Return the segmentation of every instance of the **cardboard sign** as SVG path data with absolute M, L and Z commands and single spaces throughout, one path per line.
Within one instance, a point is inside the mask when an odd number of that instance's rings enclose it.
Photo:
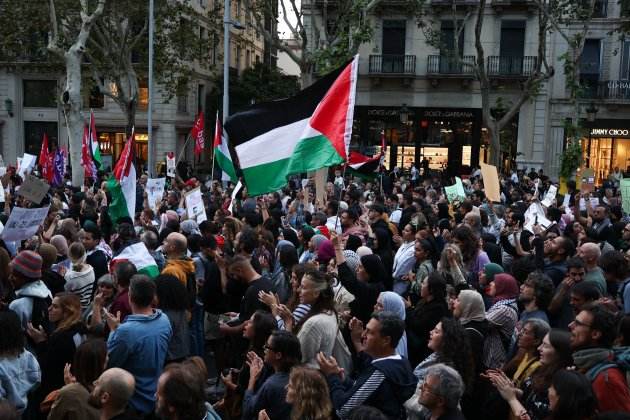
M 200 188 L 198 187 L 185 194 L 186 211 L 187 209 L 188 218 L 194 220 L 198 223 L 204 222 L 207 218 L 204 204 Z
M 166 158 L 166 171 L 167 177 L 175 178 L 176 174 L 176 165 L 175 156 L 173 152 L 168 152 Z
M 50 205 L 46 207 L 30 209 L 26 208 L 14 207 L 1 235 L 5 241 L 19 241 L 30 238 L 36 234 L 40 226 L 48 215 Z
M 328 173 L 328 168 L 326 167 L 318 170 L 314 173 L 315 185 L 315 191 L 316 193 L 315 197 L 316 203 L 318 203 L 320 207 L 323 206 L 326 201 L 326 184 Z
M 19 190 L 18 195 L 22 196 L 33 203 L 40 204 L 50 188 L 49 184 L 43 180 L 27 173 L 25 181 L 21 186 Z
M 629 213 L 630 213 L 630 178 L 625 178 L 621 180 L 620 181 L 620 188 L 622 200 L 622 207 L 624 212 Z
M 552 205 L 553 201 L 556 197 L 557 193 L 557 187 L 553 185 L 551 185 L 544 198 L 541 203 L 542 203 L 542 205 L 546 207 L 550 207 Z
M 586 168 L 581 171 L 579 176 L 580 182 L 580 188 L 581 192 L 585 193 L 589 193 L 593 191 L 594 186 L 595 182 L 595 174 L 593 168 Z
M 147 194 L 147 198 L 148 204 L 151 209 L 156 209 L 158 205 L 161 201 L 163 197 L 164 193 L 166 178 L 157 178 L 155 179 L 147 179 L 146 190 Z
M 486 195 L 488 199 L 494 202 L 500 202 L 500 187 L 497 169 L 495 166 L 480 163 L 483 181 Z

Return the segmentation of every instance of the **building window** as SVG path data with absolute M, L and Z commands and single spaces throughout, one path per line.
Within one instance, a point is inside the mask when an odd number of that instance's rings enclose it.
M 580 58 L 580 82 L 585 90 L 586 95 L 594 95 L 597 89 L 597 85 L 600 79 L 601 59 L 601 39 L 586 39 L 581 57 Z
M 630 40 L 623 40 L 622 43 L 622 56 L 620 72 L 619 77 L 622 80 L 630 80 Z
M 23 80 L 23 91 L 24 98 L 23 107 L 57 108 L 57 103 L 56 99 L 57 93 L 57 80 Z
M 255 63 L 258 64 L 260 63 L 260 55 L 256 54 L 255 59 Z
M 594 7 L 593 14 L 592 16 L 595 18 L 603 18 L 607 17 L 607 6 L 608 0 L 596 0 Z M 622 3 L 624 2 L 619 2 Z
M 54 122 L 24 121 L 24 137 L 25 141 L 24 148 L 24 152 L 37 156 L 38 156 L 41 149 L 41 146 L 44 133 L 47 135 L 49 142 L 49 146 L 53 144 L 58 144 L 58 124 Z
M 182 93 L 177 95 L 177 112 L 180 113 L 187 113 L 188 111 L 187 102 L 188 98 L 186 93 Z
M 148 108 L 148 102 L 149 98 L 148 85 L 147 81 L 139 81 L 138 98 L 138 109 L 141 110 L 146 111 Z

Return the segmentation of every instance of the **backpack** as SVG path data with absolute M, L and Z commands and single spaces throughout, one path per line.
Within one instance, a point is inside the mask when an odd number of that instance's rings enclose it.
M 599 362 L 592 366 L 585 374 L 590 381 L 594 381 L 597 376 L 604 371 L 611 368 L 618 368 L 622 373 L 626 374 L 630 372 L 630 347 L 614 347 L 611 351 L 612 359 Z

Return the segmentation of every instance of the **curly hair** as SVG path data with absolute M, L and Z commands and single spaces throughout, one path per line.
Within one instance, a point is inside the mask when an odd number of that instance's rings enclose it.
M 479 239 L 474 233 L 468 226 L 458 226 L 452 233 L 452 237 L 460 242 L 460 248 L 462 253 L 464 264 L 468 265 L 476 258 L 479 250 Z
M 474 370 L 474 361 L 471 348 L 465 331 L 457 319 L 449 318 L 445 317 L 441 319 L 442 327 L 442 339 L 438 356 L 440 361 L 450 365 L 461 375 L 468 393 L 472 390 Z
M 300 420 L 304 419 L 315 420 L 330 420 L 333 409 L 329 394 L 329 389 L 326 381 L 322 374 L 317 370 L 301 366 L 296 366 L 291 371 L 289 381 L 289 387 L 293 389 L 295 395 L 292 407 L 291 416 L 291 420 Z

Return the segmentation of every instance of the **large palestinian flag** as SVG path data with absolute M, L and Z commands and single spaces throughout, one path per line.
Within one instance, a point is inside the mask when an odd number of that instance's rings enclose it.
M 352 61 L 321 79 L 295 96 L 284 100 L 255 105 L 227 119 L 224 129 L 230 143 L 234 145 L 249 195 L 257 195 L 278 190 L 285 186 L 289 175 L 303 173 L 339 164 L 347 159 L 352 128 L 357 76 L 358 55 Z
M 113 176 L 107 181 L 107 187 L 111 194 L 112 200 L 108 208 L 110 217 L 115 224 L 121 217 L 128 217 L 133 221 L 135 216 L 136 194 L 136 171 L 133 163 L 135 146 L 134 144 L 135 134 L 132 130 L 131 137 L 127 142 L 115 166 Z

